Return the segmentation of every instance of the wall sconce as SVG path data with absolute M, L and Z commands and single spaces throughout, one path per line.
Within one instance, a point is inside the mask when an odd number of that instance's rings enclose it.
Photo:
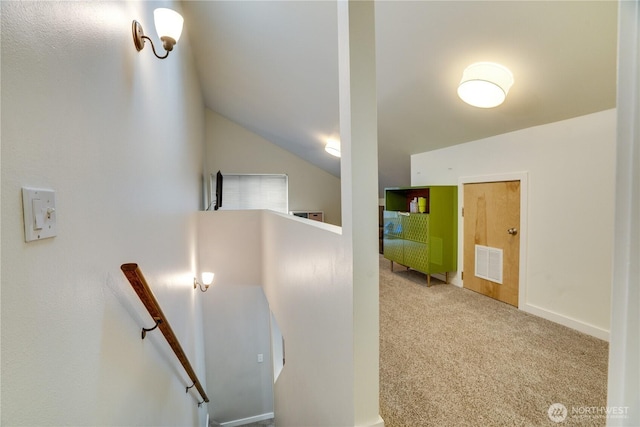
M 210 272 L 203 272 L 202 275 L 202 283 L 198 282 L 197 278 L 194 277 L 194 289 L 196 289 L 199 285 L 201 292 L 206 292 L 213 281 L 214 277 L 214 273 Z
M 178 13 L 170 9 L 164 8 L 159 8 L 154 10 L 154 19 L 156 30 L 166 52 L 165 56 L 159 56 L 156 52 L 154 45 L 151 39 L 144 34 L 142 26 L 138 21 L 133 20 L 132 25 L 132 29 L 134 44 L 137 50 L 140 51 L 144 48 L 145 40 L 149 40 L 154 54 L 160 59 L 166 58 L 173 49 L 174 46 L 180 38 L 183 26 L 183 17 Z
M 341 150 L 340 141 L 333 139 L 327 139 L 327 142 L 325 146 L 325 151 L 333 156 L 340 158 L 341 156 Z

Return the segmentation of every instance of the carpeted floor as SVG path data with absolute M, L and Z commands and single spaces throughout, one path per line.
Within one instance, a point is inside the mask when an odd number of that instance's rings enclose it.
M 468 290 L 434 280 L 428 289 L 423 274 L 398 268 L 392 274 L 388 260 L 380 256 L 380 408 L 386 427 L 451 426 L 504 426 L 605 425 L 606 421 L 601 408 L 606 406 L 606 397 L 608 346 L 606 342 L 520 311 L 515 308 Z M 566 407 L 566 419 L 560 424 L 552 421 L 549 415 L 550 406 L 557 403 Z M 562 407 L 555 404 L 552 416 L 562 418 Z

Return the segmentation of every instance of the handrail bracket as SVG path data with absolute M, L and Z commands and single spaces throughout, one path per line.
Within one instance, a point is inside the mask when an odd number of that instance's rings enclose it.
M 142 328 L 141 334 L 141 338 L 144 339 L 146 337 L 146 333 L 154 330 L 162 323 L 162 319 L 157 317 L 154 317 L 155 322 L 156 322 L 154 327 L 150 328 Z

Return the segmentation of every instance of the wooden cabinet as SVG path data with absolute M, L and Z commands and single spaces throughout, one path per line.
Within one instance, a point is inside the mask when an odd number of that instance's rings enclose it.
M 430 275 L 436 273 L 443 273 L 448 279 L 448 273 L 457 271 L 457 186 L 432 186 L 428 187 L 394 188 L 385 190 L 385 204 L 383 234 L 383 244 L 384 256 L 391 261 L 391 269 L 394 262 L 427 274 L 427 279 L 430 283 Z M 426 198 L 426 206 L 423 213 L 415 213 L 409 212 L 410 202 L 415 198 Z

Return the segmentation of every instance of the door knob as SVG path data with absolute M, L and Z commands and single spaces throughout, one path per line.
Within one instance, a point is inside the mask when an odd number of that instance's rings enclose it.
M 518 232 L 519 231 L 515 228 L 511 228 L 507 230 L 508 233 L 512 235 L 516 235 Z

